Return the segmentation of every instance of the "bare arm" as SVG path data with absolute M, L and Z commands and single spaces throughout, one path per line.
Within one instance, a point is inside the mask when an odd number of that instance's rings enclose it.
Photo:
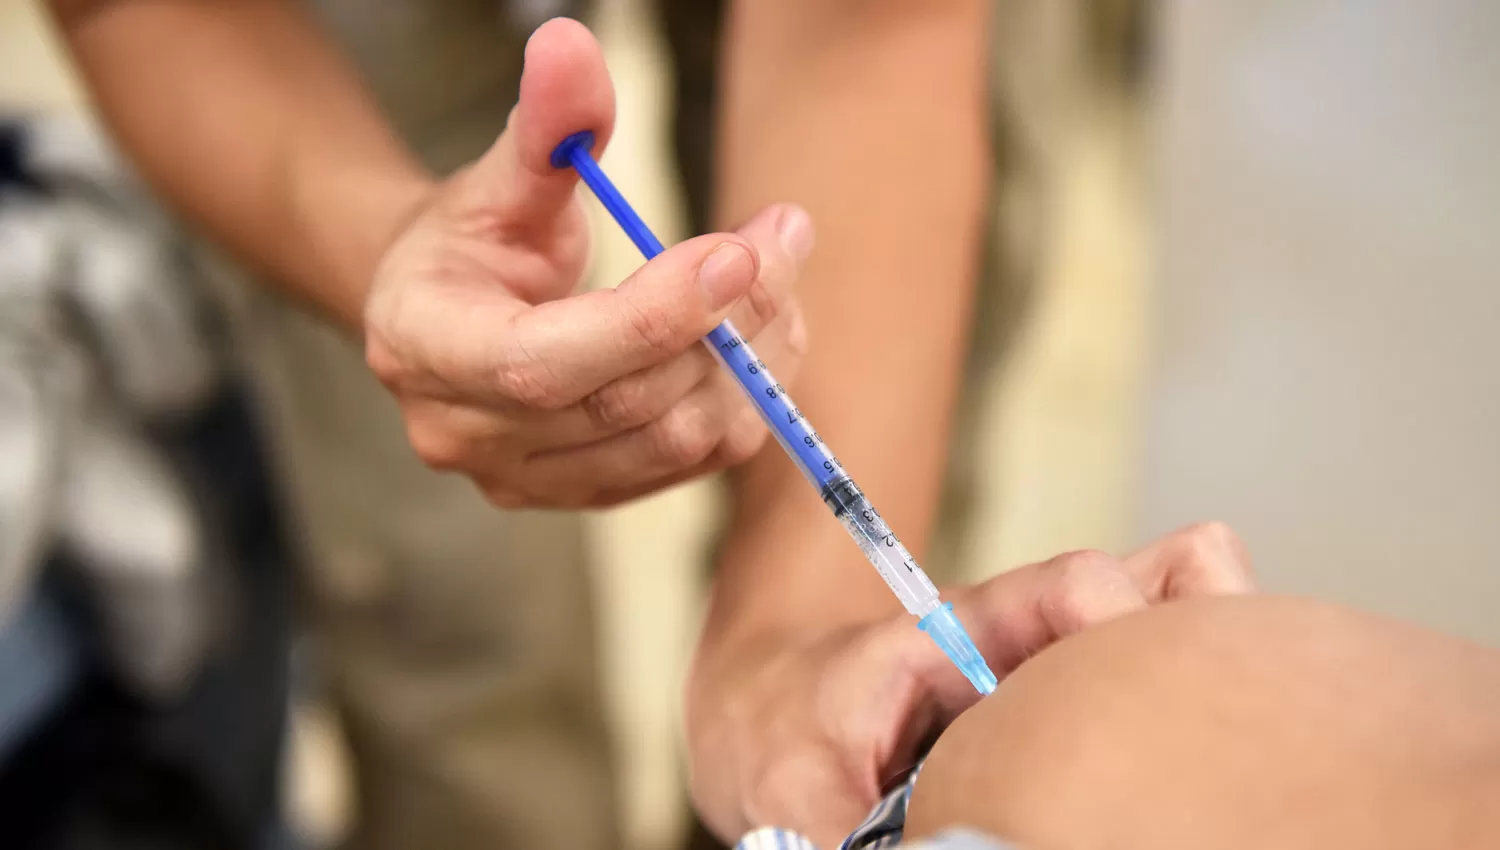
M 736 221 L 773 198 L 793 199 L 811 212 L 819 242 L 800 289 L 812 348 L 793 389 L 799 404 L 906 544 L 920 557 L 932 526 L 964 344 L 966 318 L 978 262 L 989 174 L 987 111 L 988 3 L 969 0 L 864 3 L 854 0 L 758 0 L 736 3 L 728 23 L 719 204 L 722 221 Z M 889 613 L 896 603 L 801 477 L 772 446 L 739 472 L 735 480 L 735 513 L 706 634 L 708 642 L 796 628 L 816 613 L 853 618 Z M 787 600 L 806 602 L 806 610 L 785 610 Z M 775 600 L 760 591 L 778 587 Z
M 353 329 L 359 325 L 365 292 L 380 252 L 431 187 L 431 181 L 392 134 L 356 77 L 296 3 L 274 0 L 205 3 L 191 0 L 52 0 L 53 11 L 104 120 L 144 174 L 170 202 L 242 258 Z

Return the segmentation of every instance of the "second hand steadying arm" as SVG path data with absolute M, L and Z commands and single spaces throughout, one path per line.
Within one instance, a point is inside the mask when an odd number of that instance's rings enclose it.
M 350 328 L 359 327 L 365 292 L 382 249 L 431 188 L 431 179 L 392 133 L 355 74 L 300 6 L 287 0 L 242 0 L 209 4 L 194 0 L 52 0 L 52 9 L 104 120 L 143 172 L 170 201 L 246 261 Z
M 978 263 L 989 175 L 987 119 L 988 4 L 981 2 L 897 2 L 874 4 L 824 0 L 756 0 L 736 3 L 728 24 L 719 191 L 721 221 L 735 221 L 772 199 L 794 199 L 810 211 L 818 229 L 818 246 L 800 288 L 812 345 L 793 392 L 896 532 L 920 558 L 931 530 L 961 362 L 967 313 Z M 893 600 L 793 468 L 772 445 L 734 477 L 735 508 L 705 633 L 706 645 L 840 618 L 851 619 L 894 612 Z

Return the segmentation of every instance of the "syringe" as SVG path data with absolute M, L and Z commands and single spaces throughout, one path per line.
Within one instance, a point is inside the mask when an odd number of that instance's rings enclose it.
M 928 634 L 982 695 L 992 693 L 998 681 L 953 613 L 952 604 L 941 601 L 937 589 L 848 474 L 786 392 L 728 319 L 724 321 L 706 335 L 704 343 L 732 374 L 761 415 L 782 447 L 816 489 L 908 612 L 919 618 L 917 625 Z M 555 168 L 572 166 L 648 261 L 664 251 L 663 247 L 592 157 L 593 133 L 585 131 L 569 136 L 556 147 L 550 159 Z

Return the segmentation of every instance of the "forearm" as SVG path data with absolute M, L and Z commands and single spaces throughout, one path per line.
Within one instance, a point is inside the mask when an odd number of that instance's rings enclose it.
M 793 389 L 798 404 L 913 553 L 923 553 L 933 521 L 963 351 L 968 307 L 979 260 L 989 171 L 986 83 L 988 4 L 977 2 L 864 3 L 759 0 L 736 3 L 728 25 L 718 207 L 722 223 L 735 222 L 774 199 L 795 201 L 810 211 L 819 235 L 800 293 L 812 346 Z M 711 640 L 724 630 L 798 628 L 815 615 L 855 619 L 892 610 L 896 602 L 796 470 L 773 445 L 734 476 L 735 507 L 707 630 Z
M 248 264 L 351 328 L 359 324 L 365 290 L 383 246 L 430 187 L 430 179 L 394 137 L 355 76 L 296 3 L 274 0 L 205 3 L 194 0 L 53 0 L 55 15 L 103 118 L 139 170 L 174 207 Z

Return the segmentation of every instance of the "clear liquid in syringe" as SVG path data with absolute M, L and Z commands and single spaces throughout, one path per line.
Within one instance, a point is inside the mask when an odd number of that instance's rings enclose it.
M 847 475 L 824 488 L 823 498 L 909 612 L 923 618 L 939 605 L 939 592 L 908 551 L 853 481 Z

